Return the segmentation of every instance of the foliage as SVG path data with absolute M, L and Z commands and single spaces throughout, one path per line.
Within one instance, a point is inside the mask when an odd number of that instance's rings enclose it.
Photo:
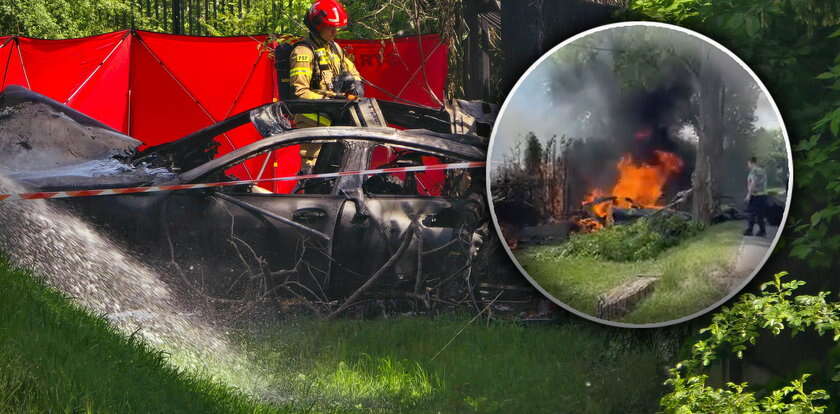
M 109 16 L 123 15 L 129 12 L 130 7 L 128 1 L 118 0 L 21 0 L 12 2 L 6 1 L 0 2 L 0 35 L 7 35 L 16 34 L 42 38 L 67 38 L 80 37 L 117 30 L 116 21 L 102 17 Z M 152 30 L 158 30 L 160 26 L 148 18 L 138 16 L 137 25 L 143 27 L 148 27 Z
M 462 22 L 462 0 L 355 0 L 344 2 L 351 17 L 349 29 L 344 37 L 390 40 L 395 37 L 429 33 L 437 33 L 448 42 L 449 50 L 448 63 L 450 68 L 447 79 L 447 97 L 463 96 L 462 62 L 466 39 L 466 26 Z M 496 57 L 496 62 L 500 63 L 500 59 Z
M 491 174 L 493 181 L 492 190 L 494 206 L 497 210 L 507 210 L 508 206 L 515 210 L 501 216 L 499 220 L 522 225 L 533 225 L 547 219 L 561 219 L 566 206 L 562 196 L 566 178 L 565 158 L 557 152 L 563 153 L 570 140 L 565 135 L 558 138 L 555 134 L 543 142 L 534 132 L 530 131 L 524 137 L 520 135 L 507 150 L 501 162 L 494 164 Z
M 295 0 L 287 1 L 280 13 L 273 9 L 270 0 L 251 0 L 251 7 L 244 9 L 241 13 L 238 9 L 222 7 L 211 19 L 205 16 L 198 19 L 198 27 L 193 28 L 185 27 L 187 33 L 199 33 L 204 32 L 213 36 L 226 36 L 240 34 L 252 34 L 267 33 L 288 34 L 292 33 L 299 34 L 308 31 L 302 22 L 302 17 L 311 3 L 309 0 Z M 184 25 L 188 25 L 192 22 L 187 21 Z
M 780 130 L 775 129 L 769 130 L 762 128 L 756 130 L 756 136 L 751 140 L 752 154 L 757 157 L 759 163 L 766 170 L 767 176 L 767 185 L 770 187 L 779 187 L 783 188 L 787 186 L 788 178 L 788 157 L 785 142 Z
M 559 250 L 559 255 L 566 257 L 585 257 L 600 258 L 613 261 L 637 261 L 649 259 L 655 257 L 665 250 L 678 244 L 682 241 L 699 233 L 703 227 L 698 223 L 684 218 L 675 214 L 661 213 L 651 217 L 643 217 L 630 224 L 624 225 L 615 225 L 590 233 L 572 234 L 567 242 Z
M 796 280 L 783 282 L 786 271 L 775 275 L 774 281 L 761 284 L 761 295 L 743 294 L 732 307 L 725 307 L 713 317 L 711 324 L 699 332 L 706 336 L 693 345 L 690 358 L 679 363 L 670 372 L 670 378 L 665 382 L 674 389 L 660 400 L 661 406 L 669 413 L 713 412 L 718 413 L 801 413 L 824 412 L 825 406 L 821 404 L 830 397 L 825 390 L 817 389 L 808 391 L 804 386 L 809 374 L 803 375 L 798 379 L 760 399 L 754 392 L 748 391 L 746 383 L 737 384 L 728 383 L 725 388 L 717 389 L 706 385 L 707 375 L 701 373 L 702 368 L 710 365 L 722 350 L 732 352 L 740 359 L 750 345 L 755 345 L 762 330 L 778 335 L 788 328 L 793 336 L 810 328 L 821 335 L 831 333 L 835 342 L 840 341 L 840 304 L 827 301 L 830 292 L 821 292 L 816 295 L 803 295 L 793 296 L 793 291 L 806 283 Z
M 388 39 L 398 36 L 432 32 L 442 32 L 443 28 L 439 21 L 437 12 L 444 7 L 454 8 L 456 2 L 451 1 L 434 8 L 425 1 L 418 3 L 411 0 L 363 0 L 344 3 L 350 18 L 349 25 L 338 34 L 342 38 L 371 38 Z M 244 9 L 242 13 L 237 9 L 221 10 L 213 20 L 202 18 L 200 23 L 211 35 L 218 36 L 237 34 L 270 33 L 278 34 L 295 33 L 304 33 L 308 30 L 303 23 L 303 17 L 312 0 L 296 0 L 288 1 L 279 15 L 272 8 L 270 0 L 252 0 L 250 8 Z
M 789 256 L 806 260 L 808 265 L 817 268 L 827 268 L 837 264 L 836 250 L 840 247 L 840 232 L 836 231 L 840 213 L 840 183 L 836 180 L 840 172 L 840 46 L 840 3 L 815 0 L 752 0 L 730 1 L 668 0 L 634 0 L 626 17 L 630 19 L 652 19 L 682 25 L 710 36 L 729 48 L 747 63 L 765 83 L 778 102 L 790 134 L 794 154 L 796 189 L 788 224 L 796 236 L 788 246 Z M 760 327 L 781 331 L 785 323 L 797 330 L 805 326 L 816 327 L 818 331 L 829 330 L 836 313 L 817 314 L 811 310 L 836 311 L 836 305 L 824 304 L 824 294 L 814 297 L 798 297 L 791 301 L 786 296 L 802 282 L 780 283 L 777 276 L 774 293 L 765 293 L 761 298 L 746 294 L 733 309 L 722 312 L 706 332 L 712 337 L 697 344 L 694 361 L 701 364 L 723 344 L 739 348 L 734 352 L 742 352 L 745 345 L 755 341 L 755 331 Z M 669 412 L 754 412 L 763 409 L 773 412 L 804 412 L 826 395 L 820 392 L 806 393 L 802 388 L 805 376 L 759 401 L 740 384 L 731 384 L 722 390 L 706 386 L 706 376 L 690 370 L 683 375 L 676 369 L 670 382 L 676 389 L 661 401 Z
M 631 19 L 651 19 L 682 25 L 710 36 L 729 48 L 753 68 L 776 98 L 788 127 L 795 153 L 797 195 L 794 199 L 788 224 L 798 236 L 793 240 L 789 254 L 794 257 L 807 260 L 811 266 L 822 268 L 836 263 L 837 257 L 833 252 L 840 248 L 840 232 L 834 231 L 839 223 L 840 184 L 836 179 L 840 170 L 840 73 L 840 3 L 817 0 L 753 0 L 731 1 L 669 0 L 634 0 L 625 18 Z
M 159 32 L 173 32 L 172 9 L 170 0 L 153 2 L 157 10 L 151 9 L 151 0 L 1 0 L 0 5 L 0 36 L 11 35 L 57 39 L 82 37 L 131 28 Z M 460 72 L 465 27 L 461 22 L 461 0 L 355 0 L 343 2 L 350 16 L 350 25 L 338 34 L 340 38 L 379 39 L 385 42 L 397 37 L 428 33 L 438 33 L 448 41 L 450 70 L 447 87 L 450 96 L 463 95 L 463 83 Z M 302 19 L 312 0 L 250 0 L 245 2 L 233 0 L 181 1 L 184 12 L 182 18 L 183 34 L 225 36 L 259 34 L 301 34 L 307 32 Z
M 824 104 L 830 105 L 823 116 L 814 123 L 811 136 L 798 144 L 795 149 L 799 157 L 795 165 L 797 185 L 804 192 L 803 196 L 813 207 L 804 212 L 811 215 L 809 220 L 804 219 L 805 215 L 796 215 L 803 218 L 794 219 L 792 225 L 800 236 L 794 241 L 791 255 L 803 259 L 807 259 L 817 266 L 828 267 L 835 263 L 835 253 L 840 247 L 840 232 L 836 231 L 840 221 L 840 183 L 837 179 L 840 174 L 840 53 L 838 53 L 830 70 L 819 75 L 818 78 L 830 83 L 828 87 L 831 91 Z M 829 37 L 840 38 L 840 29 Z
M 171 29 L 172 9 L 167 7 L 153 12 L 148 4 L 134 0 L 23 0 L 15 2 L 0 2 L 0 35 L 18 35 L 45 38 L 64 38 L 81 37 L 130 28 L 153 31 L 165 31 Z M 262 33 L 299 33 L 307 31 L 301 20 L 311 0 L 250 0 L 245 7 L 230 1 L 218 1 L 205 8 L 203 2 L 182 2 L 184 33 L 221 36 Z M 347 9 L 352 18 L 350 26 L 342 33 L 342 37 L 376 37 L 383 38 L 426 31 L 441 31 L 440 26 L 431 14 L 443 7 L 424 9 L 425 1 L 418 2 L 411 0 L 363 0 L 348 2 Z M 190 6 L 194 8 L 194 16 L 189 10 Z

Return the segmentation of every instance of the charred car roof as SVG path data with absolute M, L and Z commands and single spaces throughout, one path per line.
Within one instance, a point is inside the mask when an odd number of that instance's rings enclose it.
M 60 163 L 27 162 L 16 154 L 14 159 L 7 153 L 0 160 L 0 164 L 15 171 L 18 180 L 31 187 L 46 190 L 69 188 L 99 188 L 168 182 L 191 182 L 220 167 L 277 147 L 319 140 L 351 140 L 405 147 L 449 158 L 472 161 L 485 160 L 487 140 L 480 136 L 449 133 L 450 115 L 446 110 L 365 99 L 360 102 L 336 100 L 297 100 L 266 104 L 242 112 L 171 142 L 138 150 L 141 142 L 122 134 L 86 115 L 38 93 L 16 86 L 8 86 L 0 95 L 0 117 L 14 120 L 15 113 L 5 113 L 29 104 L 41 116 L 71 125 L 65 137 L 49 137 L 49 142 L 35 143 L 67 152 Z M 315 111 L 328 114 L 334 119 L 333 126 L 300 129 L 268 128 L 275 133 L 266 135 L 263 114 L 272 111 L 288 116 L 297 113 Z M 264 138 L 217 157 L 218 144 L 215 137 L 249 122 L 253 123 Z M 10 137 L 6 146 L 27 157 L 46 152 L 42 147 L 27 148 Z M 93 150 L 80 153 L 78 145 L 96 145 Z M 373 114 L 373 118 L 366 118 L 364 111 Z M 90 134 L 90 144 L 84 140 Z M 29 118 L 28 123 L 40 122 Z

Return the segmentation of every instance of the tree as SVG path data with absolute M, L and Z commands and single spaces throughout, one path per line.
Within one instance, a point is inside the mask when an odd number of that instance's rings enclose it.
M 808 261 L 809 266 L 826 268 L 837 264 L 838 257 L 835 253 L 840 247 L 840 210 L 837 206 L 840 199 L 840 186 L 835 178 L 840 175 L 840 52 L 840 3 L 817 0 L 791 1 L 746 0 L 735 2 L 710 2 L 687 0 L 634 0 L 624 18 L 631 20 L 656 20 L 682 25 L 713 37 L 728 47 L 755 70 L 779 103 L 794 149 L 798 195 L 794 198 L 788 223 L 798 236 L 788 244 L 790 256 Z
M 533 176 L 539 174 L 540 168 L 543 158 L 543 149 L 539 140 L 533 132 L 529 132 L 525 139 L 525 145 L 524 166 L 527 173 Z
M 674 124 L 688 123 L 692 125 L 698 136 L 693 182 L 693 211 L 695 219 L 704 224 L 709 224 L 715 212 L 721 191 L 723 154 L 727 136 L 743 132 L 744 124 L 751 125 L 757 94 L 745 93 L 753 83 L 748 78 L 730 86 L 732 76 L 724 77 L 720 62 L 726 56 L 713 46 L 699 39 L 666 28 L 637 26 L 613 29 L 595 34 L 570 45 L 560 58 L 581 64 L 589 62 L 584 68 L 595 70 L 600 66 L 612 66 L 614 73 L 627 93 L 650 93 L 680 94 L 685 89 L 688 99 L 672 111 L 676 118 L 669 121 Z M 595 118 L 614 118 L 613 111 L 604 111 L 609 113 L 595 114 Z M 611 54 L 610 60 L 599 58 L 598 54 Z

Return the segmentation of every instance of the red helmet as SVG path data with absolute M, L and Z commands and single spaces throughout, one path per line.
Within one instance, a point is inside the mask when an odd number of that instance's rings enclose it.
M 343 6 L 336 0 L 318 0 L 313 3 L 305 17 L 304 21 L 309 28 L 317 32 L 326 27 L 337 27 L 335 28 L 345 27 L 348 23 L 348 16 Z

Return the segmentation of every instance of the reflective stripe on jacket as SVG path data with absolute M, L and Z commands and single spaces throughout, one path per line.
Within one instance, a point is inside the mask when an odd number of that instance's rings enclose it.
M 361 80 L 361 76 L 352 61 L 338 44 L 334 42 L 327 42 L 310 34 L 308 38 L 316 47 L 314 51 L 308 46 L 301 44 L 297 45 L 292 51 L 290 57 L 290 74 L 289 81 L 296 97 L 304 99 L 323 99 L 339 95 L 333 91 L 333 79 L 341 73 L 342 68 L 351 74 L 356 80 Z

